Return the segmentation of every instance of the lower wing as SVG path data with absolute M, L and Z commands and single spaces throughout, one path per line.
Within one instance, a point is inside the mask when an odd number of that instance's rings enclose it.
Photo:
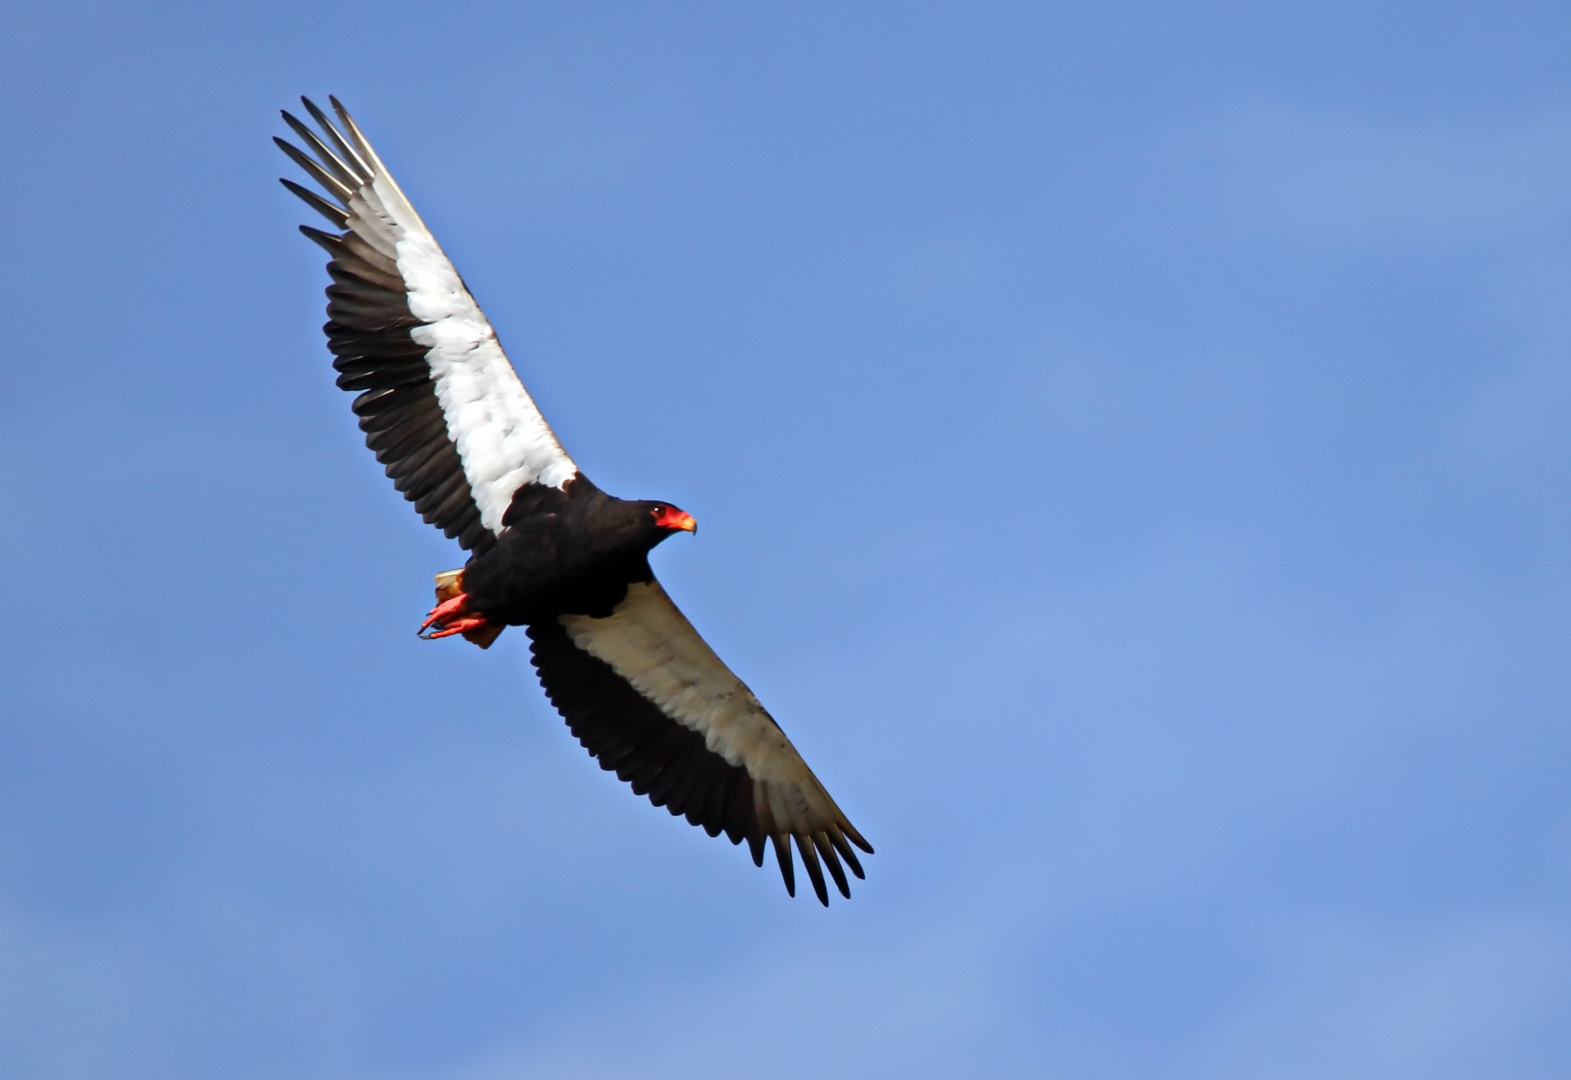
M 870 854 L 873 850 L 845 816 L 756 697 L 715 654 L 655 580 L 632 584 L 622 602 L 605 618 L 571 615 L 529 627 L 533 660 L 547 694 L 578 739 L 601 764 L 654 803 L 717 836 L 723 831 L 734 844 L 747 840 L 756 865 L 762 865 L 765 839 L 772 843 L 787 890 L 794 896 L 793 840 L 820 901 L 828 906 L 823 866 L 845 898 L 851 894 L 842 861 L 858 879 L 864 876 L 852 844 Z

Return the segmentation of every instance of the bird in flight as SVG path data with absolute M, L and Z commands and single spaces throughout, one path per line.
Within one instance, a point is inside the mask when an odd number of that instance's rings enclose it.
M 621 499 L 599 490 L 564 451 L 508 360 L 492 328 L 455 269 L 346 110 L 330 97 L 337 124 L 304 97 L 301 101 L 319 133 L 285 110 L 282 117 L 306 149 L 276 137 L 276 144 L 321 188 L 321 194 L 286 178 L 280 182 L 333 225 L 331 232 L 301 225 L 301 232 L 329 252 L 326 335 L 341 389 L 359 393 L 351 405 L 371 451 L 418 513 L 470 553 L 464 568 L 437 575 L 437 601 L 419 631 L 427 639 L 458 635 L 486 649 L 507 626 L 524 626 L 540 684 L 577 739 L 599 763 L 656 805 L 736 844 L 746 841 L 755 864 L 762 866 L 766 839 L 772 846 L 788 893 L 795 895 L 793 843 L 820 902 L 828 906 L 824 868 L 843 896 L 850 897 L 846 872 L 864 877 L 854 847 L 873 852 L 755 696 L 712 650 L 666 594 L 649 567 L 648 552 L 675 533 L 697 531 L 693 517 L 667 502 Z

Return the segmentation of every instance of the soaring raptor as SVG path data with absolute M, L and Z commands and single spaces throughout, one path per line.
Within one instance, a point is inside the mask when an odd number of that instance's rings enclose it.
M 516 374 L 490 325 L 454 268 L 349 114 L 331 97 L 336 124 L 308 99 L 301 99 L 318 132 L 285 111 L 283 117 L 305 148 L 274 139 L 322 193 L 285 179 L 282 183 L 332 224 L 331 232 L 302 225 L 301 231 L 330 254 L 326 334 L 341 388 L 358 394 L 351 405 L 371 451 L 422 517 L 470 553 L 464 568 L 437 575 L 437 603 L 420 630 L 427 639 L 458 635 L 486 649 L 507 626 L 524 626 L 544 692 L 591 755 L 640 795 L 735 845 L 746 840 L 756 865 L 762 865 L 766 839 L 772 846 L 788 893 L 795 895 L 793 843 L 821 903 L 828 904 L 824 868 L 843 896 L 851 895 L 845 869 L 864 877 L 853 847 L 872 852 L 757 698 L 717 656 L 666 594 L 650 568 L 647 554 L 667 537 L 697 529 L 693 517 L 667 502 L 621 499 L 599 490 L 567 455 Z

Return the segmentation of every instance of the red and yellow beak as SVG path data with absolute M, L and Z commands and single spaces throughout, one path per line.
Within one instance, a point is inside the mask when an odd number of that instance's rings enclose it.
M 656 525 L 662 528 L 692 532 L 696 532 L 696 521 L 691 515 L 677 508 L 669 506 L 663 506 L 654 512 Z

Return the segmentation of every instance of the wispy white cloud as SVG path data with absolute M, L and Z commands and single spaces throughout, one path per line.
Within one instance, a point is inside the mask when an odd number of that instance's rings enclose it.
M 1258 101 L 1192 117 L 1171 133 L 1177 154 L 1198 163 L 1228 208 L 1247 224 L 1340 242 L 1453 243 L 1518 237 L 1571 222 L 1571 107 L 1539 108 L 1526 113 L 1416 116 Z
M 144 1075 L 160 1061 L 167 1060 L 173 1044 L 170 971 L 156 952 L 105 931 L 87 933 L 53 927 L 0 908 L 0 1047 L 5 1047 L 5 1071 L 16 1076 L 58 1077 L 62 1080 L 87 1080 L 116 1072 L 128 1076 Z
M 1336 1076 L 1356 1080 L 1436 1080 L 1493 1075 L 1527 1078 L 1559 1075 L 1553 1058 L 1530 1052 L 1558 1043 L 1571 1050 L 1571 1040 L 1555 1034 L 1564 1021 L 1561 1003 L 1571 997 L 1571 939 L 1560 911 L 1500 911 L 1468 917 L 1410 921 L 1314 921 L 1278 927 L 1278 946 L 1286 948 L 1274 986 L 1222 1019 L 1192 1048 L 1182 1074 L 1218 1078 L 1272 1077 L 1291 1080 Z

